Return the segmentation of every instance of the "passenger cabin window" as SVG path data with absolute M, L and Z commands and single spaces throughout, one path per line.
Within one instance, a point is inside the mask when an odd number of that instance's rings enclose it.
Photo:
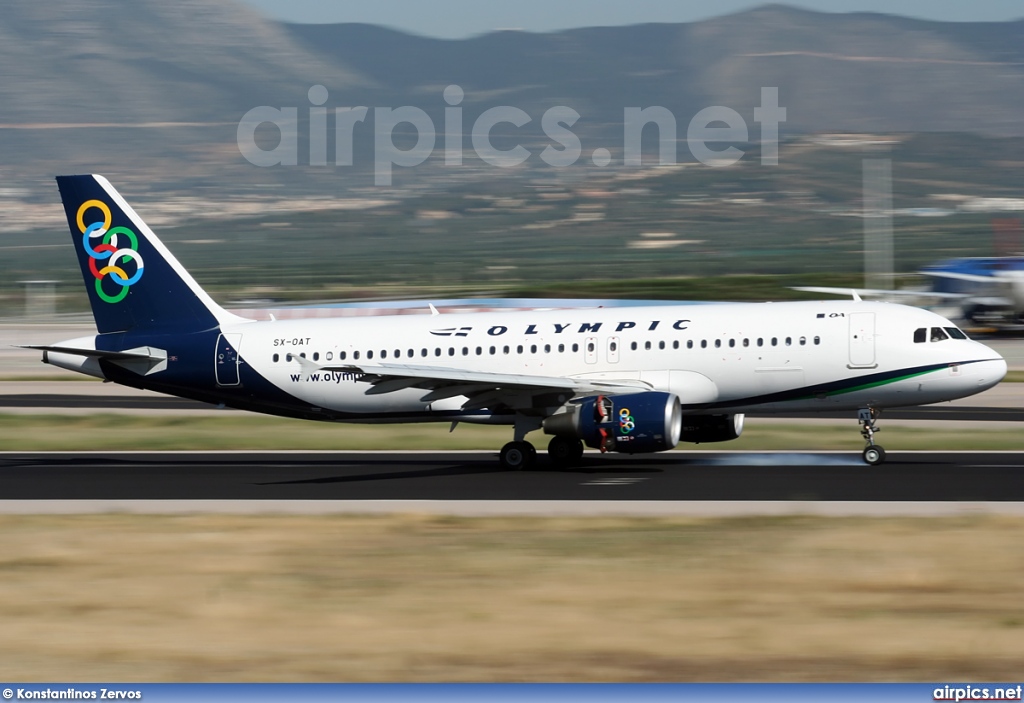
M 930 339 L 931 342 L 938 342 L 943 341 L 949 338 L 948 334 L 941 328 L 936 327 L 931 328 Z
M 925 343 L 927 340 L 927 328 L 919 328 L 915 330 L 913 339 L 914 343 Z

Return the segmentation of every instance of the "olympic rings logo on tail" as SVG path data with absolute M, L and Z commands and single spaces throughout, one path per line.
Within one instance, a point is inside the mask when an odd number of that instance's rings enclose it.
M 635 422 L 628 408 L 624 408 L 619 411 L 620 432 L 624 435 L 631 433 L 635 427 Z
M 126 226 L 111 227 L 112 219 L 110 208 L 104 203 L 98 200 L 88 200 L 81 205 L 77 213 L 77 226 L 82 233 L 84 250 L 90 258 L 89 269 L 95 278 L 95 290 L 100 299 L 108 303 L 117 303 L 124 299 L 128 293 L 130 287 L 141 279 L 144 269 L 143 259 L 138 250 L 138 239 L 136 234 Z M 85 222 L 85 213 L 92 208 L 99 210 L 103 217 L 102 221 L 97 221 L 87 226 Z M 110 295 L 103 289 L 103 280 L 108 274 L 110 279 L 121 288 L 116 295 Z M 134 260 L 135 272 L 130 276 L 122 266 Z M 123 235 L 130 241 L 130 247 L 119 246 L 119 235 Z M 95 248 L 91 240 L 102 239 Z M 98 268 L 98 262 L 105 262 L 104 266 Z

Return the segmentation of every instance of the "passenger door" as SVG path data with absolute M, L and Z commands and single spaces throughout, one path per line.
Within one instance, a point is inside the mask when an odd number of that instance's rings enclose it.
M 875 312 L 859 312 L 850 314 L 849 319 L 849 368 L 872 368 L 877 366 L 875 350 Z

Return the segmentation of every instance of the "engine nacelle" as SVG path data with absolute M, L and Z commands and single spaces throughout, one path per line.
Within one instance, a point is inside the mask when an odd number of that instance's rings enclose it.
M 734 415 L 688 415 L 683 418 L 681 433 L 681 441 L 693 443 L 706 443 L 730 441 L 736 439 L 741 435 L 744 424 L 744 415 L 739 413 Z
M 568 407 L 566 411 L 548 418 L 543 423 L 544 431 L 548 434 L 580 439 L 588 446 L 606 451 L 629 453 L 645 453 L 669 450 L 679 443 L 682 419 L 679 399 L 675 394 L 652 391 L 625 395 L 591 397 Z

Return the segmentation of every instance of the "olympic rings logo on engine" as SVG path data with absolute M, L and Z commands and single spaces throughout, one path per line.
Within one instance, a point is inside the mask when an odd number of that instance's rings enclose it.
M 138 250 L 138 236 L 126 226 L 111 227 L 112 217 L 110 208 L 104 203 L 98 200 L 88 200 L 81 205 L 77 213 L 77 225 L 83 236 L 82 240 L 85 252 L 89 257 L 89 269 L 95 278 L 95 289 L 99 298 L 108 303 L 117 303 L 124 299 L 128 293 L 130 287 L 141 279 L 144 269 L 143 259 Z M 98 209 L 104 219 L 85 225 L 85 216 L 90 209 Z M 105 276 L 121 288 L 115 295 L 111 295 L 104 290 L 103 283 Z M 123 266 L 134 261 L 134 273 L 130 276 Z M 120 246 L 118 238 L 123 235 L 130 243 L 130 247 Z M 97 245 L 93 247 L 93 240 L 100 240 Z M 98 262 L 106 262 L 102 266 L 98 266 Z
M 629 434 L 635 427 L 635 422 L 628 408 L 624 408 L 619 411 L 619 416 L 620 430 L 623 435 Z

